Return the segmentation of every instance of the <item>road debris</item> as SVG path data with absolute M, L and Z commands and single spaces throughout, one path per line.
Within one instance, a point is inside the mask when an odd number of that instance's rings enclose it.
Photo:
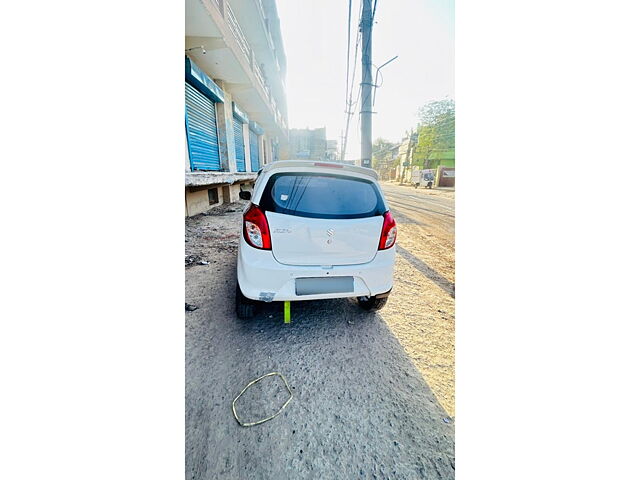
M 232 409 L 234 417 L 239 424 L 244 427 L 248 427 L 258 425 L 266 422 L 274 418 L 282 412 L 289 403 L 293 397 L 293 393 L 284 376 L 278 372 L 271 372 L 260 377 L 248 383 L 233 401 L 232 404 Z M 285 385 L 290 395 L 286 402 L 284 403 L 276 413 L 266 418 L 253 422 L 242 422 L 239 418 L 236 411 L 235 405 L 237 401 L 246 391 L 249 387 L 269 376 L 277 376 L 281 378 Z
M 198 307 L 197 306 L 186 303 L 185 304 L 185 310 L 188 311 L 194 311 L 198 309 Z
M 201 256 L 196 254 L 193 254 L 189 255 L 185 255 L 185 266 L 192 266 L 198 263 L 203 261 Z

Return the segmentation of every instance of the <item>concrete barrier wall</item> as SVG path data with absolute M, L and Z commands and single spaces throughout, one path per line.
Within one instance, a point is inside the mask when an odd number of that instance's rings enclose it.
M 455 187 L 455 168 L 439 166 L 437 170 L 436 182 L 436 186 L 441 187 Z

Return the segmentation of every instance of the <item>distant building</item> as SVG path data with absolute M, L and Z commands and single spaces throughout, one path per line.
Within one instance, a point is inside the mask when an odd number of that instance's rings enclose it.
M 241 184 L 252 185 L 262 165 L 286 157 L 288 133 L 285 83 L 286 61 L 280 29 L 280 24 L 275 0 L 185 0 L 185 215 L 190 216 L 204 212 L 216 204 L 238 201 Z
M 455 149 L 450 149 L 448 150 L 436 151 L 429 153 L 426 164 L 426 168 L 434 169 L 440 166 L 455 168 Z
M 315 129 L 289 129 L 289 157 L 293 159 L 326 160 L 327 146 L 326 133 L 326 129 L 324 127 Z M 336 151 L 337 153 L 337 144 Z
M 398 153 L 397 158 L 399 158 L 399 162 L 396 168 L 395 180 L 401 182 L 401 183 L 410 182 L 412 169 L 411 167 L 418 139 L 417 133 L 412 131 L 403 138 L 401 143 L 398 148 Z
M 396 177 L 396 170 L 393 166 L 395 162 L 399 155 L 400 143 L 392 146 L 386 151 L 381 154 L 381 158 L 377 162 L 377 169 L 380 180 L 394 180 Z
M 337 140 L 327 140 L 326 144 L 327 144 L 325 155 L 326 160 L 334 162 L 338 160 L 338 151 Z

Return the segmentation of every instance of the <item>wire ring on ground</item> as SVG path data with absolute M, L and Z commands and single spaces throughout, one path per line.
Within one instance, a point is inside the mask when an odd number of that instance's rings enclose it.
M 263 423 L 272 419 L 279 415 L 293 398 L 293 393 L 284 376 L 278 372 L 271 372 L 260 377 L 248 383 L 233 401 L 232 404 L 232 408 L 233 414 L 236 420 L 241 426 L 246 427 L 254 426 Z M 266 418 L 253 422 L 242 422 L 238 417 L 235 406 L 236 402 L 246 391 L 250 386 L 269 376 L 279 376 L 283 381 L 290 395 L 288 399 L 276 413 Z

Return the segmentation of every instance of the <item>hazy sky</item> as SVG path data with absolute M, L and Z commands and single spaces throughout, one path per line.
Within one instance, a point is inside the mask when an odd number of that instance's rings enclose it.
M 454 0 L 379 0 L 373 30 L 373 64 L 380 65 L 398 54 L 397 59 L 382 70 L 384 85 L 377 90 L 373 121 L 373 138 L 382 137 L 391 141 L 399 141 L 406 130 L 411 129 L 417 122 L 417 110 L 422 104 L 447 97 L 454 98 Z M 277 0 L 285 51 L 287 56 L 287 88 L 289 123 L 290 128 L 314 128 L 326 126 L 328 139 L 338 140 L 345 124 L 346 55 L 347 41 L 348 0 Z M 346 159 L 359 158 L 360 146 L 358 112 L 352 116 Z M 352 0 L 352 21 L 355 27 L 361 7 L 360 0 Z M 352 56 L 358 29 L 353 27 L 351 44 Z M 360 83 L 359 58 L 354 99 Z

